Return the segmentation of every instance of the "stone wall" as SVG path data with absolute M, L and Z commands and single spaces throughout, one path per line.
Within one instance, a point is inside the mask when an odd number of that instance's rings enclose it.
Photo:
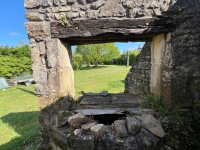
M 139 0 L 135 1 L 131 0 L 25 0 L 25 6 L 27 10 L 26 13 L 26 17 L 28 20 L 35 21 L 60 21 L 62 12 L 63 13 L 67 13 L 66 14 L 69 19 L 92 19 L 115 18 L 139 18 L 144 17 L 161 16 L 163 12 L 167 11 L 169 7 L 173 5 L 176 0 L 161 0 L 163 1 L 157 0 Z
M 126 78 L 125 87 L 125 92 L 132 93 L 137 93 L 145 95 L 149 92 L 151 92 L 158 96 L 163 95 L 165 103 L 171 103 L 172 106 L 187 107 L 193 107 L 197 102 L 200 98 L 200 46 L 199 38 L 200 36 L 200 31 L 198 25 L 200 22 L 200 13 L 197 9 L 195 15 L 193 12 L 180 15 L 177 18 L 176 30 L 170 34 L 162 35 L 157 36 L 152 40 L 151 47 L 152 48 L 148 47 L 149 53 L 151 48 L 151 54 L 146 55 L 147 50 L 147 46 L 146 44 L 135 62 L 129 72 Z M 145 61 L 150 62 L 150 59 L 145 60 L 144 58 L 151 55 L 151 66 L 147 69 L 152 71 L 146 76 L 144 73 L 145 69 L 139 65 Z
M 150 57 L 149 44 L 145 45 L 144 49 L 139 56 L 136 62 L 138 67 L 134 66 L 130 73 L 126 79 L 126 87 L 125 91 L 134 92 L 145 94 L 150 91 L 158 94 L 165 95 L 167 101 L 171 101 L 175 104 L 181 103 L 184 106 L 191 106 L 194 102 L 200 98 L 199 85 L 200 72 L 199 61 L 199 13 L 199 0 L 130 0 L 25 0 L 24 5 L 26 9 L 26 18 L 30 21 L 25 24 L 30 42 L 31 50 L 31 54 L 33 62 L 33 75 L 36 82 L 35 89 L 39 102 L 40 113 L 39 117 L 40 129 L 40 135 L 41 143 L 39 149 L 51 149 L 51 140 L 49 131 L 50 121 L 50 117 L 57 114 L 60 110 L 69 110 L 74 92 L 74 81 L 72 65 L 72 56 L 71 45 L 69 38 L 73 39 L 77 35 L 83 37 L 81 43 L 85 44 L 84 39 L 90 41 L 100 34 L 101 36 L 95 42 L 100 44 L 103 37 L 107 42 L 112 35 L 111 42 L 122 40 L 121 35 L 124 35 L 123 41 L 139 41 L 145 39 L 152 41 L 151 48 L 151 59 Z M 59 24 L 60 28 L 53 30 L 63 37 L 52 37 L 52 30 L 58 27 L 50 28 L 51 24 Z M 86 25 L 91 23 L 92 21 L 100 26 L 93 26 L 92 28 L 88 25 L 86 29 L 81 23 L 82 21 Z M 169 33 L 175 29 L 170 24 L 176 25 L 176 29 L 172 34 L 172 39 Z M 62 17 L 64 17 L 65 26 L 61 26 L 62 22 Z M 152 73 L 157 76 L 153 79 Z M 182 10 L 184 10 L 184 14 L 182 16 Z M 163 17 L 164 21 L 159 19 Z M 104 25 L 103 21 L 108 23 Z M 71 27 L 71 21 L 74 26 Z M 119 38 L 116 40 L 116 34 Z M 150 59 L 151 61 L 151 70 L 150 67 Z M 103 35 L 107 35 L 106 39 Z M 75 26 L 76 22 L 79 25 Z
M 172 78 L 172 88 L 171 86 L 172 92 L 172 101 L 174 105 L 178 104 L 183 107 L 189 107 L 187 106 L 193 107 L 193 106 L 200 98 L 200 30 L 199 26 L 200 20 L 200 11 L 197 11 L 196 14 L 189 16 L 191 17 L 185 18 L 180 18 L 180 24 L 174 32 L 172 32 L 172 37 L 171 41 L 173 54 L 172 59 L 173 57 L 171 74 Z
M 143 47 L 140 53 L 137 57 L 135 61 L 132 66 L 132 67 L 126 77 L 125 82 L 125 93 L 127 93 L 136 94 L 136 93 L 144 95 L 148 94 L 150 91 L 150 80 L 151 58 L 151 43 L 149 42 L 147 42 Z

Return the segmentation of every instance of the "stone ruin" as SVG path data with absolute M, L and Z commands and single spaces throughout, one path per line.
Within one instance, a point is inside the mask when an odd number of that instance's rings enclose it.
M 108 149 L 132 150 L 141 149 L 158 149 L 161 144 L 163 134 L 162 129 L 158 120 L 154 118 L 155 114 L 149 114 L 149 110 L 138 110 L 139 102 L 136 94 L 145 95 L 150 92 L 157 96 L 163 96 L 164 102 L 173 106 L 178 105 L 184 108 L 191 108 L 200 98 L 200 21 L 199 0 L 94 0 L 24 0 L 24 5 L 26 9 L 25 17 L 30 21 L 25 24 L 30 42 L 33 65 L 33 71 L 34 79 L 36 83 L 35 90 L 38 96 L 40 112 L 39 115 L 40 144 L 38 149 L 89 149 L 93 150 Z M 129 42 L 145 41 L 146 43 L 126 77 L 125 82 L 125 91 L 123 95 L 113 94 L 100 95 L 96 93 L 84 95 L 78 98 L 79 102 L 75 104 L 74 97 L 74 78 L 72 64 L 72 56 L 71 45 L 92 44 L 111 42 Z M 111 124 L 107 125 L 106 122 L 96 122 L 95 117 L 107 114 L 115 114 L 120 115 Z M 130 112 L 133 114 L 142 114 L 141 117 L 127 118 L 123 115 Z M 156 128 L 150 129 L 146 124 L 152 123 L 157 123 Z M 138 127 L 132 127 L 132 122 L 136 123 Z M 98 100 L 102 102 L 98 104 L 93 100 Z M 106 118 L 114 118 L 117 116 L 110 116 Z M 134 133 L 131 128 L 137 128 Z M 161 128 L 158 135 L 156 130 Z M 79 117 L 78 121 L 73 119 Z M 96 115 L 92 116 L 94 111 Z

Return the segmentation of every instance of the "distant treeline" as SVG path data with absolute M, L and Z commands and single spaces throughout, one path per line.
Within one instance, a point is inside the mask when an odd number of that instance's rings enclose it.
M 10 78 L 19 76 L 31 74 L 32 72 L 32 65 L 30 49 L 29 45 L 25 43 L 20 43 L 22 44 L 13 47 L 5 46 L 0 46 L 0 77 Z
M 98 64 L 102 64 L 102 63 L 106 65 L 112 64 L 121 65 L 126 65 L 128 56 L 129 56 L 129 65 L 132 65 L 135 60 L 137 56 L 140 52 L 140 50 L 134 50 L 124 51 L 121 55 L 119 49 L 115 45 L 114 43 L 107 43 L 105 44 L 99 44 L 81 45 L 77 46 L 75 52 L 73 52 L 73 66 L 74 70 L 78 70 L 81 69 L 83 64 L 86 64 L 89 68 L 89 65 L 93 65 L 97 67 L 98 67 Z

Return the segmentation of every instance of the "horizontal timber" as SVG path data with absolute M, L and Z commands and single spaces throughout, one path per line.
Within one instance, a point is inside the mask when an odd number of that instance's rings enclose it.
M 92 20 L 86 19 L 88 20 L 74 20 L 70 22 L 70 26 L 68 28 L 68 25 L 63 26 L 58 22 L 52 22 L 50 23 L 51 31 L 51 37 L 54 38 L 59 38 L 69 42 L 73 45 L 86 44 L 102 43 L 109 42 L 126 42 L 133 41 L 131 42 L 138 41 L 151 41 L 153 37 L 154 37 L 159 34 L 171 32 L 175 29 L 174 25 L 169 23 L 171 19 L 165 18 L 160 19 L 148 18 L 144 18 L 142 19 L 134 19 L 116 20 L 108 19 Z

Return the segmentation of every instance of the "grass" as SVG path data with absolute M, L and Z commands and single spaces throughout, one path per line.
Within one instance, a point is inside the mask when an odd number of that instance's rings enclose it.
M 11 88 L 9 88 L 4 91 L 0 90 L 0 134 L 1 132 L 0 139 L 0 150 L 32 150 L 36 149 L 36 144 L 37 146 L 39 140 L 38 133 L 38 125 L 37 121 L 38 117 L 38 111 L 39 113 L 36 97 L 34 93 L 34 85 L 28 86 L 22 85 L 18 85 Z M 113 65 L 109 66 L 103 66 L 98 69 L 80 70 L 74 72 L 75 76 L 75 86 L 76 94 L 81 91 L 88 92 L 100 92 L 106 89 L 110 93 L 118 93 L 124 91 L 124 79 L 130 68 L 131 67 L 120 66 L 116 66 Z
M 10 88 L 9 88 L 4 91 L 0 90 L 0 134 L 1 132 L 0 141 L 0 149 L 3 150 L 21 150 L 23 149 L 28 150 L 32 150 L 38 142 L 38 125 L 37 121 L 38 115 L 38 108 L 35 94 L 34 93 L 34 85 L 28 87 L 24 85 L 17 85 L 17 86 Z
M 124 81 L 127 74 L 130 69 L 130 67 L 121 66 L 115 65 L 109 65 L 107 66 L 99 66 L 102 68 L 96 69 L 82 70 L 78 70 L 74 72 L 75 80 L 75 92 L 76 94 L 80 92 L 80 91 L 89 92 L 102 92 L 100 91 L 106 90 L 110 93 L 117 93 L 124 92 Z

